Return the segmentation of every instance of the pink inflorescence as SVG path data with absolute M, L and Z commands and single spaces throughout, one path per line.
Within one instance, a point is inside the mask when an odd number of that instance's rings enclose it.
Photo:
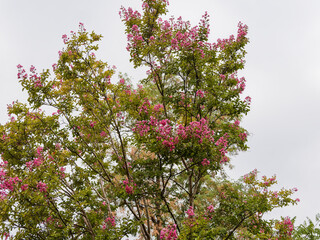
M 130 195 L 134 193 L 134 186 L 135 186 L 137 185 L 132 182 L 134 181 L 131 181 L 131 184 L 128 179 L 124 180 L 123 179 L 123 183 L 125 188 L 126 193 Z
M 145 137 L 152 133 L 156 133 L 156 139 L 160 142 L 171 151 L 175 149 L 177 145 L 180 141 L 185 141 L 196 140 L 200 145 L 205 141 L 214 142 L 214 131 L 210 129 L 208 125 L 207 120 L 203 118 L 197 121 L 190 122 L 188 126 L 184 126 L 179 124 L 177 128 L 173 128 L 171 124 L 170 120 L 166 119 L 159 120 L 152 116 L 151 115 L 149 120 L 138 121 L 135 126 L 132 130 L 142 137 Z M 204 161 L 204 164 L 207 164 L 207 161 Z
M 280 225 L 282 225 L 284 229 L 285 233 L 285 235 L 290 236 L 291 236 L 294 228 L 293 224 L 290 218 L 291 217 L 287 217 L 283 219 L 284 220 L 280 222 Z
M 169 225 L 171 226 L 167 226 L 167 227 L 162 229 L 160 233 L 160 239 L 165 240 L 176 240 L 178 237 L 176 229 L 176 225 Z
M 186 212 L 189 218 L 193 217 L 195 214 L 194 215 L 194 210 L 192 206 L 190 206 L 188 210 Z
M 115 217 L 113 216 L 109 217 L 108 216 L 105 220 L 105 223 L 111 227 L 115 227 L 116 225 Z
M 206 158 L 205 157 L 201 163 L 203 166 L 207 166 L 210 165 L 210 161 Z
M 214 131 L 210 129 L 205 118 L 203 118 L 199 120 L 201 121 L 194 121 L 189 123 L 189 126 L 185 127 L 183 125 L 179 125 L 178 128 L 177 133 L 180 138 L 184 139 L 188 139 L 193 138 L 197 139 L 200 144 L 206 139 L 212 142 L 214 142 Z
M 239 22 L 238 27 L 237 41 L 239 42 L 240 41 L 247 35 L 248 30 L 248 26 L 244 24 L 241 22 Z
M 46 184 L 40 181 L 37 185 L 37 189 L 38 188 L 40 192 L 46 192 L 48 187 Z
M 7 175 L 7 171 L 6 173 L 5 168 L 9 162 L 5 161 L 1 163 L 0 164 L 0 200 L 5 198 L 8 194 L 10 192 L 14 190 L 16 186 L 19 182 L 23 182 L 17 177 L 8 177 Z
M 37 157 L 32 160 L 28 162 L 26 162 L 26 165 L 30 172 L 31 170 L 32 172 L 33 168 L 37 168 L 38 167 L 42 164 L 44 160 L 43 153 L 43 147 L 41 147 L 39 146 L 36 151 L 36 153 Z
M 245 133 L 240 133 L 239 136 L 242 141 L 245 141 L 247 138 L 247 134 Z
M 213 205 L 209 205 L 207 208 L 207 211 L 210 213 L 214 212 L 214 206 Z
M 172 126 L 169 124 L 171 123 L 169 119 L 157 120 L 155 117 L 151 116 L 149 120 L 138 121 L 136 125 L 133 129 L 133 131 L 140 135 L 141 137 L 146 136 L 152 131 L 156 133 L 157 135 L 156 137 L 158 141 L 162 143 L 163 146 L 167 147 L 171 151 L 175 150 L 175 146 L 178 142 L 178 138 L 176 135 L 174 138 L 172 131 Z

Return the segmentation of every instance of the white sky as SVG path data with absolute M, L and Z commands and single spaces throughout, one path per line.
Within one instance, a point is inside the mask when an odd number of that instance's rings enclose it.
M 319 189 L 320 175 L 320 154 L 318 150 L 320 143 L 320 110 L 318 106 L 320 102 L 320 46 L 319 42 L 320 32 L 320 1 L 315 0 L 186 0 L 170 0 L 169 15 L 182 16 L 184 20 L 189 20 L 195 25 L 206 10 L 211 15 L 211 39 L 214 40 L 236 34 L 238 21 L 241 21 L 249 26 L 249 34 L 250 42 L 246 48 L 248 53 L 246 69 L 240 73 L 247 78 L 247 89 L 245 94 L 252 97 L 252 109 L 244 120 L 243 124 L 251 134 L 249 141 L 250 150 L 235 157 L 233 161 L 235 167 L 230 175 L 237 178 L 256 168 L 264 175 L 270 176 L 276 173 L 280 187 L 297 187 L 300 191 L 295 195 L 301 199 L 300 205 L 273 212 L 270 216 L 296 216 L 299 223 L 307 216 L 313 218 L 316 213 L 320 212 L 320 193 Z M 78 23 L 83 22 L 88 31 L 94 30 L 104 36 L 98 56 L 104 59 L 111 65 L 116 65 L 119 71 L 128 73 L 134 82 L 144 77 L 144 70 L 134 70 L 129 62 L 129 56 L 126 50 L 126 37 L 118 13 L 121 5 L 140 9 L 140 0 L 59 0 L 52 1 L 40 0 L 0 0 L 0 84 L 0 122 L 6 122 L 6 105 L 17 99 L 26 101 L 26 94 L 22 92 L 16 76 L 17 74 L 16 65 L 21 64 L 28 69 L 32 63 L 40 71 L 44 68 L 50 68 L 57 60 L 59 51 L 63 46 L 61 36 L 65 33 L 78 29 Z

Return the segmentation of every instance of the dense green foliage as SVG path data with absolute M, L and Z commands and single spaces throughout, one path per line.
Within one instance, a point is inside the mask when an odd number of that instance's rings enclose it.
M 313 240 L 320 239 L 320 230 L 319 226 L 320 220 L 320 214 L 317 214 L 315 218 L 315 222 L 314 222 L 309 218 L 301 224 L 294 229 L 294 233 L 293 235 L 295 240 L 305 240 L 303 239 Z

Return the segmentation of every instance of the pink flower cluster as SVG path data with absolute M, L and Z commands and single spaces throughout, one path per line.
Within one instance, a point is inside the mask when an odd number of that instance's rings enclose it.
M 38 74 L 34 71 L 36 70 L 34 66 L 32 65 L 31 64 L 30 71 L 31 72 L 29 78 L 29 79 L 33 81 L 34 85 L 34 87 L 42 87 L 41 77 L 37 75 Z M 26 80 L 28 78 L 28 74 L 26 73 L 25 68 L 24 70 L 21 64 L 17 65 L 18 71 L 18 75 L 17 73 L 18 79 L 21 79 Z
M 235 89 L 237 92 L 238 90 L 240 94 L 245 90 L 246 84 L 246 79 L 243 77 L 239 78 L 237 77 L 237 73 L 234 73 L 230 75 L 229 78 L 230 79 L 236 80 L 236 84 Z
M 171 48 L 178 51 L 183 50 L 190 50 L 201 53 L 200 54 L 203 59 L 205 57 L 204 48 L 212 48 L 211 44 L 199 41 L 200 37 L 200 32 L 205 28 L 200 29 L 198 25 L 190 29 L 190 23 L 182 21 L 181 16 L 175 23 L 173 18 L 171 18 L 171 24 L 167 21 L 162 21 L 158 22 L 162 25 L 162 29 L 167 33 L 161 35 L 161 39 L 163 42 L 170 41 Z M 205 34 L 208 35 L 210 29 L 207 29 Z M 206 23 L 206 20 L 201 21 Z
M 245 90 L 246 84 L 245 83 L 246 81 L 244 77 L 243 77 L 239 79 L 237 79 L 238 84 L 237 85 L 238 90 L 239 88 L 240 93 L 241 93 Z
M 60 167 L 58 171 L 58 172 L 55 173 L 63 178 L 65 178 L 65 172 L 66 168 L 64 167 Z
M 173 50 L 179 51 L 180 50 L 190 50 L 195 52 L 199 52 L 202 58 L 206 57 L 204 49 L 207 48 L 211 49 L 216 47 L 214 45 L 209 43 L 200 41 L 203 37 L 208 37 L 209 31 L 209 16 L 206 12 L 202 17 L 199 25 L 192 28 L 190 27 L 190 23 L 183 21 L 181 17 L 179 17 L 176 22 L 172 16 L 169 21 L 167 20 L 158 19 L 158 23 L 162 31 L 162 33 L 156 42 L 155 39 L 152 35 L 149 39 L 143 39 L 143 38 L 139 31 L 138 26 L 134 25 L 131 28 L 127 36 L 128 42 L 127 50 L 131 52 L 132 56 L 135 56 L 136 52 L 135 50 L 137 46 L 142 47 L 148 44 L 156 44 L 159 42 L 167 44 Z M 123 21 L 128 22 L 132 21 L 138 18 L 141 19 L 141 15 L 138 11 L 134 11 L 130 8 L 126 9 L 122 7 L 119 13 L 123 20 Z M 142 6 L 144 10 L 152 8 L 152 2 L 144 2 Z M 164 0 L 164 4 L 168 5 L 168 2 Z
M 22 191 L 26 191 L 28 188 L 29 187 L 28 184 L 23 184 L 22 186 L 21 184 L 21 189 Z
M 264 182 L 263 184 L 266 186 L 269 186 L 275 183 L 276 181 L 276 177 L 274 176 L 270 178 L 268 178 L 265 176 L 262 177 L 262 178 Z
M 247 174 L 243 176 L 243 179 L 245 183 L 249 183 L 256 179 L 257 175 L 257 171 L 258 173 L 257 169 L 254 169 L 254 170 Z
M 245 102 L 249 105 L 251 104 L 251 98 L 252 97 L 248 96 L 245 98 Z
M 145 43 L 143 38 L 141 34 L 140 33 L 139 29 L 137 25 L 134 25 L 133 24 L 131 33 L 127 34 L 127 39 L 129 43 L 128 42 L 127 49 L 129 52 L 130 48 L 134 48 L 141 44 L 144 45 Z
M 191 205 L 188 210 L 186 212 L 188 216 L 188 218 L 190 218 L 194 216 L 195 215 L 194 212 L 193 208 Z
M 227 46 L 232 44 L 233 43 L 235 39 L 234 35 L 230 35 L 230 37 L 226 39 L 217 39 L 217 44 L 215 45 L 221 49 L 225 49 Z
M 226 140 L 227 136 L 228 135 L 226 135 L 221 137 L 216 141 L 215 145 L 218 146 L 227 147 L 228 143 L 227 138 Z
M 245 133 L 240 133 L 239 136 L 242 141 L 245 141 L 247 138 L 247 134 Z
M 151 116 L 149 120 L 138 121 L 135 126 L 132 130 L 138 134 L 142 137 L 146 136 L 152 133 L 156 133 L 156 139 L 160 142 L 172 152 L 180 141 L 185 141 L 196 140 L 200 145 L 205 141 L 214 142 L 214 131 L 210 129 L 208 125 L 207 120 L 203 118 L 198 121 L 194 121 L 189 123 L 189 125 L 185 127 L 181 124 L 177 127 L 176 131 L 173 131 L 173 128 L 170 123 L 170 120 L 166 119 L 161 120 L 157 120 L 155 117 Z M 208 165 L 207 160 L 204 160 L 203 165 Z
M 166 119 L 161 120 L 157 120 L 155 117 L 151 116 L 149 121 L 145 120 L 137 122 L 136 127 L 132 129 L 133 131 L 137 133 L 141 136 L 145 136 L 150 132 L 148 131 L 153 130 L 156 134 L 157 132 L 157 137 L 156 137 L 158 141 L 162 142 L 163 145 L 167 147 L 172 151 L 175 147 L 175 146 L 178 142 L 178 137 L 172 137 L 172 128 L 170 124 L 170 120 Z
M 167 227 L 162 229 L 160 233 L 160 239 L 165 240 L 176 240 L 178 237 L 176 229 L 176 225 L 171 225 Z
M 107 137 L 109 135 L 104 131 L 103 130 L 100 134 L 101 137 Z
M 285 218 L 279 223 L 281 227 L 283 232 L 284 232 L 284 236 L 291 236 L 294 228 L 293 224 L 290 218 L 291 217 L 287 217 Z
M 86 32 L 86 30 L 83 23 L 81 22 L 79 22 L 79 31 L 82 32 Z
M 52 115 L 53 116 L 58 115 L 62 112 L 60 111 L 62 110 L 58 109 L 57 112 L 53 112 Z
M 242 40 L 247 34 L 248 30 L 248 26 L 243 24 L 244 23 L 240 22 L 238 24 L 238 29 L 237 40 L 238 42 Z
M 196 96 L 200 96 L 198 97 L 203 98 L 205 97 L 204 93 L 205 95 L 205 92 L 201 90 L 199 90 L 196 92 Z
M 207 14 L 207 10 L 204 14 L 203 16 L 202 14 L 202 19 L 200 21 L 200 25 L 199 25 L 201 29 L 205 31 L 205 36 L 208 38 L 210 31 L 209 17 L 210 17 L 208 13 Z
M 209 205 L 207 208 L 207 211 L 210 213 L 214 212 L 214 206 L 213 205 Z
M 67 44 L 69 40 L 68 36 L 65 34 L 63 35 L 62 36 L 62 37 L 64 44 Z
M 37 150 L 37 154 L 36 152 L 37 157 L 35 159 L 28 162 L 26 162 L 26 165 L 29 170 L 30 171 L 34 170 L 32 169 L 38 167 L 42 164 L 44 160 L 43 155 L 43 147 L 38 147 Z
M 18 70 L 18 74 L 17 75 L 18 79 L 22 79 L 21 78 L 25 79 L 29 76 L 28 75 L 25 70 L 24 68 L 23 70 L 23 66 L 19 64 L 20 65 L 17 65 Z
M 5 232 L 2 234 L 5 238 L 3 239 L 6 240 L 10 237 L 10 233 Z
M 38 181 L 37 187 L 40 192 L 46 192 L 48 187 L 46 184 L 40 181 L 39 183 Z
M 214 142 L 214 131 L 209 128 L 207 121 L 205 118 L 203 118 L 199 120 L 201 121 L 194 121 L 189 123 L 189 126 L 185 127 L 183 125 L 179 125 L 178 128 L 177 132 L 178 136 L 182 139 L 190 139 L 194 138 L 197 139 L 200 144 L 205 140 L 209 140 L 210 142 Z
M 7 161 L 3 161 L 5 162 L 0 163 L 0 200 L 5 198 L 8 194 L 9 192 L 13 191 L 16 185 L 20 182 L 23 182 L 17 177 L 9 177 L 8 178 L 7 173 L 4 168 L 7 166 L 8 162 Z
M 97 122 L 95 121 L 90 121 L 90 125 L 89 123 L 90 127 L 94 127 L 95 126 Z
M 111 227 L 115 227 L 116 225 L 115 217 L 113 216 L 109 217 L 108 216 L 105 220 L 105 223 L 104 223 L 102 228 L 105 229 L 106 229 L 107 225 Z
M 145 113 L 146 114 L 150 113 L 148 111 L 149 106 L 150 108 L 150 103 L 148 99 L 145 99 L 145 100 L 141 106 L 139 108 L 139 114 Z
M 228 142 L 226 138 L 229 136 L 226 133 L 225 135 L 219 138 L 217 142 L 216 140 L 216 144 L 215 142 L 216 146 L 222 147 L 219 150 L 222 156 L 224 157 L 226 155 L 227 151 L 226 149 L 228 145 Z
M 124 85 L 125 83 L 125 81 L 122 77 L 119 82 L 120 84 Z
M 201 163 L 203 166 L 207 166 L 210 165 L 210 161 L 206 158 L 205 157 Z
M 123 183 L 125 188 L 126 193 L 131 195 L 132 194 L 134 193 L 134 188 L 132 187 L 137 185 L 132 183 L 134 182 L 131 180 L 131 184 L 128 179 L 124 180 L 123 179 Z
M 144 120 L 142 121 L 138 121 L 136 125 L 132 130 L 137 133 L 142 137 L 147 135 L 150 129 L 149 122 L 150 121 Z
M 129 7 L 128 9 L 127 9 L 123 7 L 121 7 L 121 10 L 119 12 L 120 17 L 124 19 L 124 21 L 128 21 L 132 19 L 140 18 L 141 16 L 141 14 L 137 11 L 133 11 L 133 9 Z
M 159 109 L 164 109 L 164 106 L 162 104 L 158 104 L 154 106 L 154 110 L 155 112 L 159 112 L 161 110 Z

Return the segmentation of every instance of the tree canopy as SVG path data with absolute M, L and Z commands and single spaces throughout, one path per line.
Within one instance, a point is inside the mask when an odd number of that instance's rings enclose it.
M 96 57 L 95 53 L 102 36 L 94 32 L 88 33 L 81 22 L 78 31 L 62 37 L 65 45 L 52 69 L 38 73 L 33 65 L 28 71 L 18 64 L 18 79 L 29 97 L 26 104 L 17 101 L 7 107 L 10 121 L 0 127 L 0 149 L 2 161 L 0 167 L 0 229 L 4 237 L 14 239 L 124 239 L 128 238 L 168 240 L 185 239 L 292 239 L 293 222 L 287 217 L 278 220 L 265 220 L 263 215 L 275 208 L 297 203 L 298 199 L 291 198 L 296 189 L 274 190 L 275 176 L 258 178 L 256 169 L 237 181 L 232 181 L 225 176 L 224 170 L 230 163 L 231 155 L 248 149 L 247 142 L 248 133 L 240 124 L 241 118 L 249 112 L 251 97 L 242 97 L 246 84 L 245 77 L 238 77 L 238 71 L 244 68 L 245 46 L 248 42 L 246 25 L 239 22 L 237 34 L 213 43 L 209 42 L 209 15 L 205 13 L 196 27 L 181 18 L 165 18 L 168 4 L 167 0 L 143 0 L 142 14 L 129 8 L 121 8 L 120 15 L 126 27 L 130 60 L 135 67 L 147 67 L 147 76 L 136 85 L 131 83 L 126 75 L 119 73 L 116 81 L 116 69 Z

